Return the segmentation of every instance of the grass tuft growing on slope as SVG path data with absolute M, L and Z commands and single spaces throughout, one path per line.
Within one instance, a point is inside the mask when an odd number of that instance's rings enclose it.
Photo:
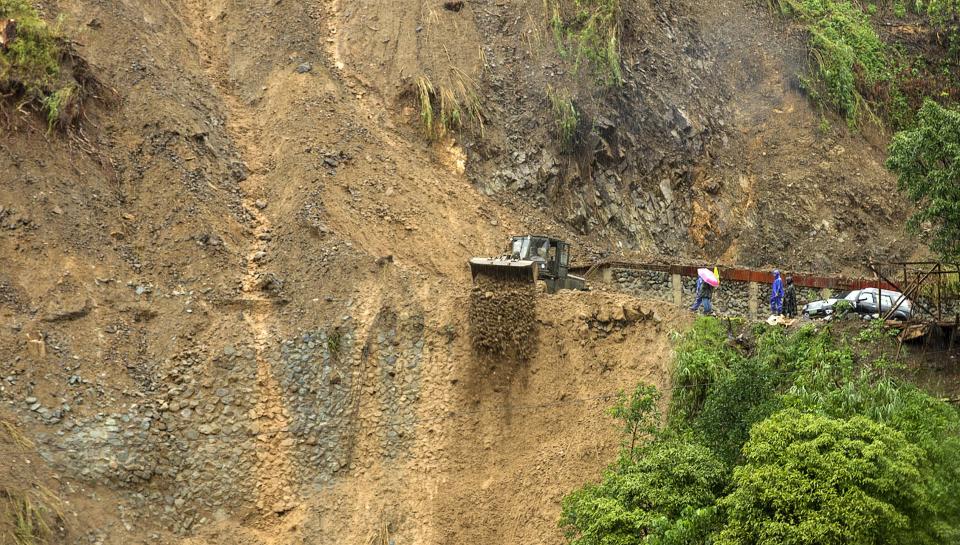
M 61 35 L 59 22 L 52 26 L 42 19 L 34 7 L 27 0 L 0 0 L 0 20 L 14 19 L 15 36 L 6 49 L 0 48 L 0 93 L 7 104 L 21 111 L 28 109 L 40 112 L 47 120 L 49 128 L 66 129 L 80 117 L 82 99 L 85 95 L 84 86 L 88 84 L 98 85 L 92 75 L 83 72 L 88 67 L 73 53 L 69 44 Z M 78 63 L 82 64 L 80 76 L 76 72 Z
M 550 25 L 557 46 L 562 56 L 573 59 L 576 69 L 587 68 L 601 84 L 609 86 L 621 84 L 623 80 L 621 68 L 620 43 L 620 31 L 622 12 L 619 0 L 544 0 L 545 9 L 550 18 Z
M 436 84 L 426 75 L 419 76 L 416 80 L 416 95 L 420 113 L 421 127 L 429 140 L 439 140 L 452 131 L 461 129 L 468 124 L 476 126 L 482 134 L 483 130 L 483 117 L 481 105 L 474 81 L 461 71 L 451 67 L 451 75 L 445 84 Z

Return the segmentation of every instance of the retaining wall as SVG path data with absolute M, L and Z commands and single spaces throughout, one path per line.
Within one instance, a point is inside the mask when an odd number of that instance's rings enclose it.
M 671 302 L 685 306 L 692 305 L 696 297 L 696 277 L 672 274 L 668 272 L 618 268 L 610 268 L 609 282 L 619 290 L 640 296 Z M 769 315 L 769 297 L 771 289 L 770 284 L 724 279 L 721 272 L 721 285 L 714 290 L 713 305 L 715 311 L 720 313 L 759 318 Z M 830 296 L 828 289 L 805 287 L 796 287 L 798 308 L 807 302 Z M 679 292 L 675 294 L 675 282 L 679 279 L 680 286 Z

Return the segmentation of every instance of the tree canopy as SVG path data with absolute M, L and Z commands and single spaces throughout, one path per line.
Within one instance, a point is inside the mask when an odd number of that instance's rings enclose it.
M 863 545 L 960 543 L 960 411 L 897 377 L 889 362 L 868 357 L 862 336 L 853 339 L 811 325 L 792 332 L 759 324 L 744 334 L 752 339 L 749 350 L 725 342 L 728 333 L 715 318 L 700 318 L 678 341 L 667 421 L 655 426 L 657 391 L 642 385 L 629 397 L 621 395 L 611 414 L 620 421 L 623 449 L 598 483 L 588 483 L 563 500 L 560 523 L 572 545 L 799 545 L 842 544 Z
M 918 113 L 916 127 L 896 133 L 889 147 L 887 165 L 899 178 L 899 187 L 918 207 L 909 224 L 914 230 L 921 230 L 926 223 L 931 226 L 930 247 L 948 261 L 960 259 L 960 112 L 943 107 L 928 99 Z
M 732 492 L 719 503 L 727 512 L 728 520 L 717 541 L 718 545 L 769 543 L 820 545 L 828 543 L 871 544 L 935 543 L 924 524 L 931 511 L 929 491 L 922 484 L 919 468 L 924 460 L 922 449 L 910 444 L 899 431 L 860 416 L 844 420 L 790 409 L 776 414 L 753 428 L 750 439 L 743 448 L 745 463 L 733 472 Z

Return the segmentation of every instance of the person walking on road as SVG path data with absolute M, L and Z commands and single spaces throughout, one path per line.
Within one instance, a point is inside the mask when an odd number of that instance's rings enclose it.
M 788 275 L 786 278 L 786 287 L 784 293 L 783 311 L 786 316 L 792 318 L 796 316 L 796 296 L 795 289 L 792 277 Z
M 703 287 L 705 283 L 702 278 L 698 277 L 696 281 L 696 298 L 694 303 L 689 310 L 696 312 L 700 307 L 703 301 L 702 292 L 703 294 Z
M 770 310 L 773 315 L 782 315 L 783 311 L 783 301 L 784 293 L 783 284 L 778 268 L 773 271 L 774 280 L 772 284 L 772 289 L 770 299 Z
M 712 314 L 712 293 L 714 288 L 715 287 L 705 281 L 702 286 L 701 297 L 703 305 L 703 314 L 708 315 Z
M 705 282 L 702 278 L 698 277 L 696 283 L 696 300 L 690 310 L 695 312 L 702 306 L 703 314 L 707 315 L 712 313 L 712 296 L 713 286 Z

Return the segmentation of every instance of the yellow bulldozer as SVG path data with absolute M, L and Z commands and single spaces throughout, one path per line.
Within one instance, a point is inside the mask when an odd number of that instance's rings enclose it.
M 570 252 L 568 243 L 552 237 L 539 235 L 512 236 L 506 253 L 498 257 L 474 257 L 469 260 L 473 280 L 475 284 L 487 279 L 510 282 L 535 284 L 538 280 L 545 282 L 548 293 L 555 293 L 561 289 L 578 290 L 587 290 L 585 279 L 569 274 Z

